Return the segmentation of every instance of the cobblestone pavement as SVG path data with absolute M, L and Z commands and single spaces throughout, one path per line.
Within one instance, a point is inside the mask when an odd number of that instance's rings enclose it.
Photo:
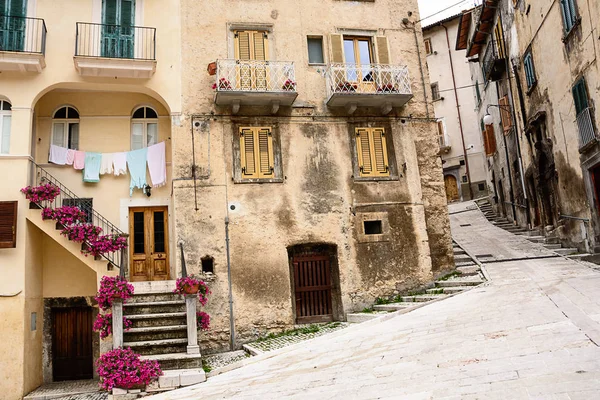
M 107 400 L 109 395 L 107 392 L 99 392 L 95 393 L 81 394 L 63 397 L 58 398 L 57 400 Z
M 490 263 L 484 266 L 492 281 L 472 290 L 402 315 L 390 315 L 317 338 L 303 346 L 294 346 L 253 358 L 244 367 L 209 379 L 206 383 L 159 395 L 155 399 L 280 399 L 284 398 L 339 399 L 563 399 L 567 400 L 600 398 L 600 289 L 600 273 L 578 262 L 559 257 Z M 496 260 L 545 255 L 539 247 L 493 226 L 475 210 L 451 215 L 454 238 L 472 254 L 492 254 Z
M 236 351 L 216 354 L 213 355 L 203 356 L 202 360 L 204 365 L 212 370 L 224 367 L 228 365 L 245 359 L 250 356 L 243 350 Z
M 266 352 L 276 350 L 282 348 L 304 341 L 311 339 L 346 328 L 350 325 L 346 323 L 338 323 L 314 324 L 314 326 L 318 326 L 319 330 L 311 333 L 309 328 L 307 332 L 303 332 L 300 328 L 278 337 L 270 338 L 248 344 L 252 348 L 262 352 Z
M 69 381 L 44 384 L 26 396 L 23 400 L 41 400 L 50 399 L 73 400 L 103 400 L 107 399 L 108 394 L 100 392 L 97 380 L 78 380 L 76 381 Z

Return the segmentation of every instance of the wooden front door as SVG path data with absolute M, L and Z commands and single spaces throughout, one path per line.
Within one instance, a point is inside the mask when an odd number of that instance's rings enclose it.
M 298 323 L 328 322 L 333 321 L 332 304 L 331 265 L 331 259 L 329 255 L 323 254 L 294 256 L 292 260 L 293 264 L 296 308 L 296 319 Z
M 93 335 L 92 328 L 93 324 L 92 311 L 92 307 L 75 307 L 71 308 L 58 308 L 52 309 L 52 358 L 53 380 L 58 381 L 87 379 L 93 378 Z
M 168 224 L 168 212 L 167 207 L 152 207 L 150 208 L 131 208 L 129 213 L 130 251 L 130 281 L 144 281 L 169 280 L 169 257 Z
M 444 177 L 447 199 L 449 201 L 455 201 L 459 199 L 458 186 L 457 181 L 455 177 L 451 175 L 447 175 Z

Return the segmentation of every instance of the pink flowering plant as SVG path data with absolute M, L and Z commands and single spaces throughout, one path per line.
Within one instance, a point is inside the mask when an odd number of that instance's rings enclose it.
M 45 220 L 53 220 L 62 225 L 67 226 L 78 223 L 85 222 L 87 218 L 86 213 L 82 211 L 82 210 L 75 206 L 64 206 L 53 209 L 51 208 L 44 208 L 42 211 L 42 218 Z
M 100 333 L 100 338 L 104 339 L 112 334 L 112 325 L 113 317 L 112 313 L 102 314 L 99 313 L 93 325 L 93 330 Z M 127 331 L 133 326 L 133 322 L 127 318 L 123 316 L 123 329 Z
M 295 90 L 296 86 L 296 82 L 290 79 L 287 79 L 284 83 L 282 87 L 282 89 L 287 91 L 291 91 Z
M 108 352 L 100 356 L 96 363 L 97 372 L 100 378 L 100 386 L 105 390 L 110 391 L 114 388 L 129 389 L 140 388 L 149 384 L 163 374 L 157 360 L 141 360 L 140 355 L 135 353 L 129 348 L 119 348 Z
M 177 279 L 176 283 L 176 287 L 173 292 L 181 295 L 192 294 L 198 294 L 199 301 L 202 306 L 206 305 L 208 298 L 208 296 L 211 292 L 207 284 L 203 281 L 192 275 L 191 276 L 183 277 Z
M 76 224 L 65 227 L 60 233 L 68 238 L 68 239 L 77 243 L 83 243 L 89 241 L 96 240 L 102 232 L 102 228 L 89 224 Z
M 86 249 L 82 250 L 82 253 L 86 256 L 90 254 L 94 256 L 99 256 L 107 253 L 119 251 L 127 247 L 127 235 L 120 235 L 110 234 L 108 235 L 103 235 L 96 238 L 88 241 L 88 245 Z
M 206 331 L 210 329 L 210 315 L 204 312 L 200 311 L 198 312 L 197 313 L 197 325 L 198 329 L 200 329 L 204 331 Z
M 115 277 L 103 276 L 100 283 L 100 288 L 95 298 L 99 306 L 103 310 L 107 310 L 112 307 L 112 302 L 114 298 L 122 298 L 124 301 L 132 297 L 134 292 L 134 287 L 123 277 L 117 276 Z
M 213 90 L 217 90 L 217 88 L 220 90 L 231 90 L 232 88 L 230 82 L 225 78 L 223 77 L 219 79 L 218 84 L 216 83 L 213 84 L 212 87 Z
M 50 183 L 49 183 L 38 186 L 28 186 L 20 190 L 25 195 L 26 199 L 34 203 L 39 203 L 45 201 L 53 201 L 60 193 L 60 189 L 56 186 Z

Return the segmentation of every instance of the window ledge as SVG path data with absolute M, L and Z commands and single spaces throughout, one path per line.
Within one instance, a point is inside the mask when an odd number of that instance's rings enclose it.
M 285 179 L 279 178 L 275 178 L 273 179 L 252 179 L 234 180 L 235 185 L 236 184 L 255 184 L 274 183 L 283 183 Z
M 399 177 L 398 176 L 380 177 L 357 177 L 353 176 L 354 181 L 357 182 L 376 182 L 381 181 L 385 182 L 394 181 L 399 181 Z
M 441 97 L 437 99 L 433 99 L 433 102 L 439 102 L 444 100 L 444 97 Z
M 563 38 L 562 37 L 562 42 L 566 44 L 572 36 L 577 27 L 581 24 L 582 18 L 579 16 L 571 28 L 571 30 L 565 34 Z
M 310 63 L 309 61 L 308 65 L 311 66 L 327 66 L 327 63 Z
M 527 89 L 526 94 L 527 96 L 531 96 L 530 95 L 534 90 L 537 86 L 537 79 L 533 84 L 532 86 Z

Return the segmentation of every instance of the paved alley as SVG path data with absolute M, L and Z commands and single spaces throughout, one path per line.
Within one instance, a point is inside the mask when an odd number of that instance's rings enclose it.
M 241 368 L 209 379 L 206 383 L 153 397 L 157 399 L 277 399 L 288 398 L 339 399 L 587 399 L 600 398 L 600 273 L 581 263 L 556 256 L 553 252 L 494 226 L 486 220 L 472 202 L 450 206 L 454 239 L 472 255 L 492 262 L 483 265 L 491 280 L 486 285 L 402 315 L 390 315 L 315 339 L 301 346 L 277 351 L 267 357 L 258 357 Z

